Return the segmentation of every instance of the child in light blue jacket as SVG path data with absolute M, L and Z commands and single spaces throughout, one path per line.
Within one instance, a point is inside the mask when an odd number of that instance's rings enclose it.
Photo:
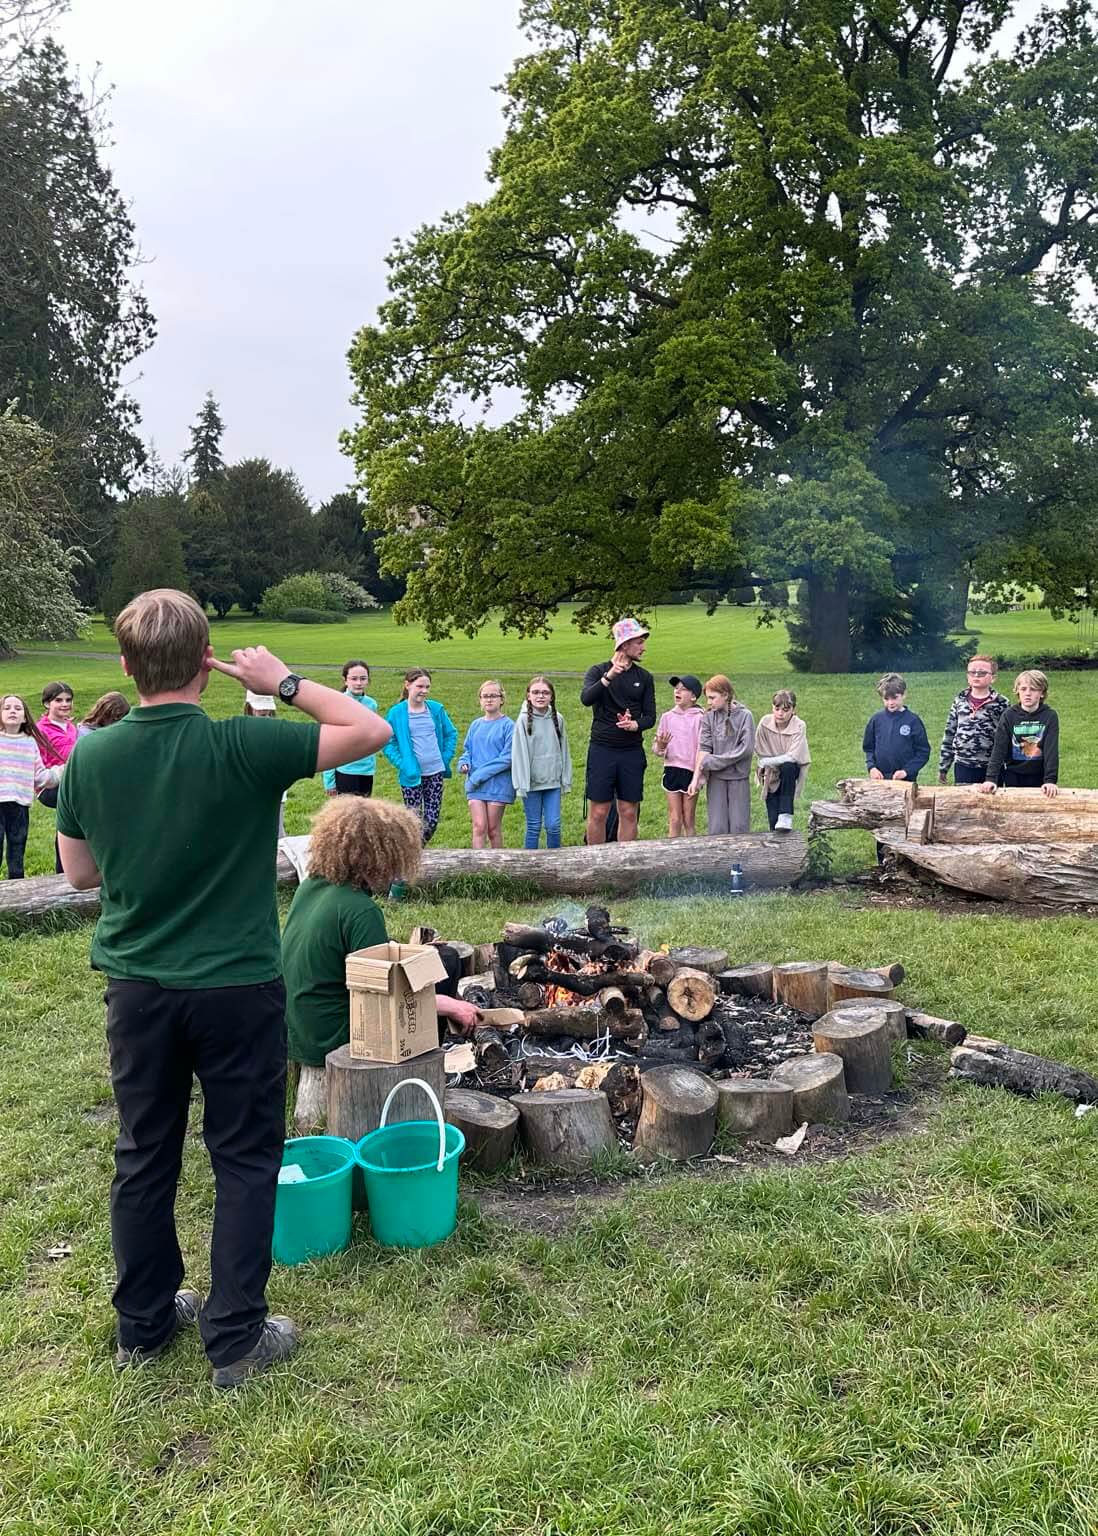
M 323 788 L 328 796 L 339 794 L 354 794 L 366 797 L 371 797 L 376 766 L 376 756 L 372 754 L 334 769 L 325 770 L 322 775 Z M 376 711 L 378 702 L 367 694 L 370 678 L 368 665 L 362 660 L 352 660 L 345 663 L 342 669 L 345 693 L 366 707 Z
M 385 716 L 393 731 L 393 737 L 383 751 L 396 768 L 404 804 L 419 815 L 423 824 L 424 843 L 429 842 L 437 827 L 440 816 L 444 781 L 451 776 L 451 762 L 457 742 L 457 731 L 441 703 L 428 698 L 432 675 L 423 669 L 409 669 L 405 674 L 401 700 Z
M 513 803 L 515 795 L 511 772 L 513 723 L 503 715 L 504 691 L 497 680 L 486 680 L 481 686 L 479 698 L 484 714 L 469 727 L 457 768 L 464 775 L 472 825 L 472 847 L 477 850 L 487 847 L 502 848 L 502 818 L 507 805 Z

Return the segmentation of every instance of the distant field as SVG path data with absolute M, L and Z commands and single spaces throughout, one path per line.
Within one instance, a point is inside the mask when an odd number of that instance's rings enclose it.
M 418 628 L 397 628 L 387 615 L 370 615 L 341 626 L 313 627 L 262 623 L 241 616 L 213 626 L 214 644 L 221 655 L 244 643 L 263 643 L 322 682 L 334 681 L 330 668 L 355 655 L 372 664 L 374 694 L 384 710 L 399 696 L 401 671 L 410 663 L 438 668 L 433 694 L 444 702 L 462 735 L 477 711 L 478 684 L 485 676 L 499 676 L 507 692 L 507 712 L 517 713 L 530 675 L 542 670 L 558 678 L 558 703 L 567 721 L 578 770 L 576 787 L 565 802 L 565 841 L 582 840 L 582 767 L 590 719 L 579 703 L 577 673 L 610 653 L 607 639 L 561 624 L 548 641 L 515 640 L 491 626 L 475 639 L 459 637 L 429 646 Z M 808 795 L 829 798 L 836 779 L 865 770 L 860 751 L 862 725 L 877 703 L 869 675 L 796 677 L 782 659 L 785 629 L 758 630 L 750 610 L 723 607 L 709 620 L 698 605 L 659 610 L 645 661 L 658 679 L 657 700 L 661 710 L 673 704 L 666 678 L 676 672 L 728 672 L 756 718 L 767 710 L 774 689 L 792 685 L 798 693 L 813 756 Z M 77 712 L 82 715 L 101 692 L 120 686 L 132 697 L 113 660 L 27 653 L 15 661 L 0 663 L 0 690 L 18 692 L 34 705 L 45 682 L 58 675 L 76 689 Z M 1079 726 L 1090 719 L 1094 674 L 1056 673 L 1051 700 L 1063 715 L 1063 782 L 1098 785 L 1098 738 Z M 1067 650 L 1076 640 L 1077 628 L 1031 611 L 981 621 L 983 643 L 1024 653 L 1052 646 Z M 950 674 L 910 674 L 910 705 L 924 717 L 935 750 L 952 696 L 964 679 Z M 447 786 L 437 844 L 457 847 L 469 842 L 469 815 L 459 783 Z M 667 824 L 657 762 L 651 758 L 640 829 L 644 837 L 660 836 Z M 53 815 L 34 809 L 27 872 L 52 870 Z M 304 832 L 322 797 L 318 779 L 296 785 L 290 796 L 286 823 L 290 833 Z M 855 868 L 873 858 L 868 835 L 848 834 L 834 839 L 839 869 Z M 223 717 L 241 707 L 240 689 L 218 675 L 205 696 L 212 714 Z M 507 846 L 522 846 L 521 806 L 507 812 L 504 827 Z M 113 639 L 103 624 L 97 624 L 83 651 L 114 653 Z M 398 799 L 395 771 L 380 763 L 377 793 Z M 753 826 L 766 826 L 762 805 L 755 801 Z

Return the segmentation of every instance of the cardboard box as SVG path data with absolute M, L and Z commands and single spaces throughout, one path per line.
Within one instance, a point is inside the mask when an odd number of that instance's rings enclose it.
M 438 951 L 430 946 L 401 945 L 391 942 L 355 951 L 346 957 L 346 981 L 350 996 L 350 1054 L 353 1058 L 399 1064 L 438 1047 L 438 1029 L 434 982 L 446 979 L 446 970 Z

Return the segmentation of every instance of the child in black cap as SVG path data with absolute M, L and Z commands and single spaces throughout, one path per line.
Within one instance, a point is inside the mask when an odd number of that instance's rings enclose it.
M 698 705 L 697 701 L 703 691 L 699 677 L 687 674 L 668 679 L 674 690 L 675 706 L 660 717 L 653 745 L 655 753 L 664 758 L 663 785 L 667 798 L 670 837 L 695 835 L 697 792 L 690 791 L 704 711 Z

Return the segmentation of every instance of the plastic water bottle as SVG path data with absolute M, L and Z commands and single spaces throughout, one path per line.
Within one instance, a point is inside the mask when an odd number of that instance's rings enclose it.
M 735 862 L 731 865 L 729 894 L 733 897 L 743 896 L 746 892 L 746 886 L 740 862 Z

